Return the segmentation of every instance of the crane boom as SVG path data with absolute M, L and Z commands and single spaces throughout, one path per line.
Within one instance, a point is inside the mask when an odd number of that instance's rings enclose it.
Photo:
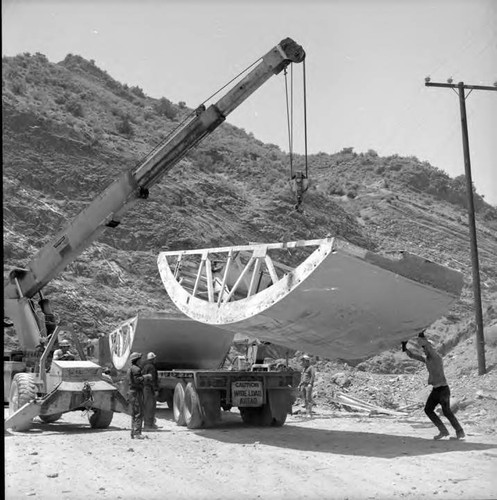
M 147 198 L 149 188 L 155 184 L 206 136 L 212 132 L 225 120 L 226 116 L 236 108 L 273 75 L 278 74 L 291 63 L 299 63 L 305 59 L 305 50 L 290 38 L 286 38 L 264 55 L 259 63 L 239 82 L 214 104 L 203 110 L 170 136 L 164 143 L 154 150 L 137 166 L 125 172 L 92 201 L 71 223 L 60 232 L 34 256 L 25 269 L 13 269 L 4 287 L 5 315 L 13 321 L 21 344 L 27 348 L 32 348 L 38 343 L 39 335 L 34 311 L 29 301 L 97 239 L 106 228 L 116 227 L 125 213 L 138 200 Z

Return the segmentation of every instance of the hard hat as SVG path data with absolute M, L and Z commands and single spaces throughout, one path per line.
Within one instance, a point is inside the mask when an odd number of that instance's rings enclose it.
M 133 361 L 141 358 L 142 356 L 142 354 L 138 352 L 133 352 L 130 356 L 130 361 Z
M 64 339 L 64 340 L 59 341 L 59 346 L 61 347 L 65 346 L 69 347 L 70 345 L 69 341 Z
M 310 357 L 308 355 L 304 354 L 301 359 L 304 360 L 310 360 Z
M 151 352 L 150 351 L 147 355 L 147 360 L 151 360 L 156 358 L 156 357 L 155 353 Z

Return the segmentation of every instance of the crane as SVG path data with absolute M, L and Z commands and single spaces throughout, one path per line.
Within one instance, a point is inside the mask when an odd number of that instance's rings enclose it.
M 7 380 L 4 379 L 5 394 L 9 392 L 10 385 L 17 375 L 23 375 L 24 385 L 29 385 L 25 375 L 28 371 L 37 389 L 35 394 L 30 393 L 29 397 L 47 395 L 49 387 L 57 391 L 56 386 L 48 384 L 45 372 L 40 367 L 43 363 L 26 363 L 27 359 L 32 356 L 44 335 L 50 338 L 58 329 L 49 299 L 43 296 L 43 289 L 47 285 L 99 237 L 102 233 L 118 226 L 126 212 L 136 203 L 149 197 L 149 190 L 195 146 L 224 122 L 227 116 L 274 75 L 278 74 L 292 63 L 301 63 L 305 58 L 305 50 L 290 38 L 285 38 L 262 57 L 258 63 L 220 99 L 208 107 L 200 106 L 191 117 L 145 157 L 138 165 L 126 171 L 103 191 L 62 230 L 31 259 L 25 268 L 16 268 L 11 271 L 4 285 L 4 317 L 11 321 L 15 329 L 23 354 L 18 358 L 16 368 L 7 360 Z M 21 408 L 27 397 L 16 392 L 23 384 L 18 380 L 10 392 L 16 403 L 17 410 Z M 41 415 L 50 413 L 49 403 L 41 403 Z M 76 409 L 58 406 L 58 413 Z M 63 375 L 58 380 L 63 382 L 64 370 L 59 370 Z M 38 307 L 42 318 L 38 316 Z M 27 366 L 39 367 L 34 369 Z
M 150 187 L 154 185 L 203 139 L 223 123 L 227 116 L 272 76 L 279 73 L 291 63 L 299 63 L 305 59 L 304 49 L 287 37 L 267 53 L 258 64 L 232 89 L 214 104 L 196 114 L 188 123 L 178 130 L 163 144 L 151 152 L 142 163 L 123 174 L 94 199 L 71 223 L 60 232 L 33 257 L 25 269 L 13 269 L 4 288 L 5 316 L 11 319 L 14 324 L 21 345 L 27 348 L 34 348 L 39 342 L 40 334 L 33 306 L 30 302 L 37 294 L 41 294 L 44 287 L 73 261 L 107 229 L 117 227 L 125 213 L 139 200 L 148 198 Z M 47 298 L 40 296 L 40 308 L 49 321 L 53 313 Z

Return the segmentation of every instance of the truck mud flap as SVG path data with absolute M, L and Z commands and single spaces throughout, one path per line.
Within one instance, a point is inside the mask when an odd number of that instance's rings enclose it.
M 268 401 L 271 412 L 272 417 L 277 420 L 284 420 L 287 414 L 291 412 L 292 404 L 292 391 L 289 389 L 275 389 L 271 390 L 268 390 Z
M 4 425 L 4 429 L 6 430 L 10 428 L 13 431 L 24 431 L 30 428 L 32 419 L 36 417 L 40 414 L 41 410 L 41 405 L 39 401 L 35 400 L 27 403 L 20 408 L 13 414 L 6 419 Z

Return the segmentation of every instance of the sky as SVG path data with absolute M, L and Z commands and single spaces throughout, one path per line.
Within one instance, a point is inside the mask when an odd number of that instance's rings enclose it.
M 497 79 L 497 1 L 491 0 L 368 0 L 284 0 L 58 0 L 2 0 L 2 55 L 12 56 L 24 52 L 40 52 L 53 62 L 60 62 L 69 53 L 81 55 L 106 71 L 119 82 L 141 87 L 152 98 L 166 97 L 176 103 L 183 101 L 190 107 L 195 107 L 288 36 L 306 50 L 306 118 L 304 122 L 303 64 L 294 65 L 292 72 L 294 82 L 293 151 L 304 153 L 304 123 L 307 122 L 307 149 L 309 153 L 335 153 L 348 146 L 361 153 L 372 149 L 382 156 L 394 155 L 413 156 L 445 171 L 453 178 L 465 173 L 458 94 L 453 89 L 425 87 L 425 77 L 430 76 L 432 82 L 461 81 L 468 85 L 493 86 Z M 472 176 L 478 192 L 491 204 L 497 205 L 497 91 L 474 90 L 466 99 Z M 227 122 L 242 128 L 264 142 L 276 144 L 284 151 L 289 151 L 288 125 L 284 75 L 276 75 L 228 116 Z M 312 161 L 308 171 L 312 181 Z

